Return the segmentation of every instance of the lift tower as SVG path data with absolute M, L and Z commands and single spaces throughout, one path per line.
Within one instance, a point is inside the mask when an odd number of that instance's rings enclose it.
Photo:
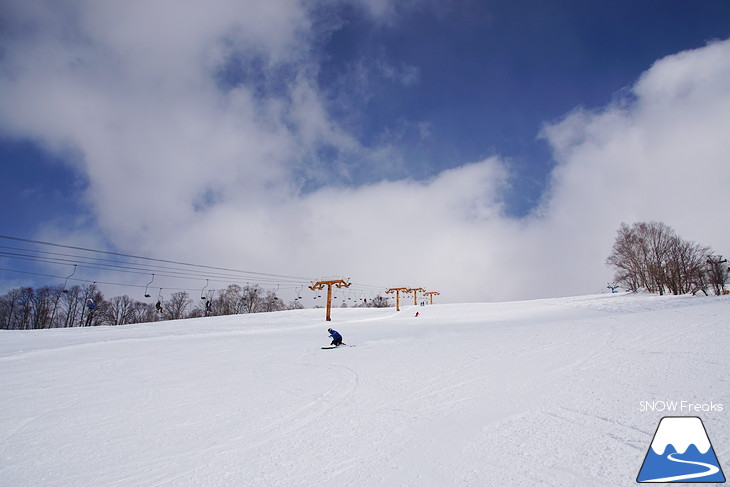
M 430 291 L 428 292 L 424 292 L 425 297 L 426 296 L 429 296 L 429 304 L 432 305 L 433 303 L 433 296 L 436 295 L 440 295 L 440 293 L 435 291 Z
M 422 288 L 418 287 L 420 288 L 410 288 L 405 290 L 406 294 L 407 293 L 413 292 L 414 298 L 414 305 L 417 305 L 417 295 L 418 291 L 423 292 L 427 291 L 426 290 Z
M 326 317 L 326 321 L 331 321 L 331 312 L 332 290 L 332 286 L 339 288 L 348 288 L 351 284 L 341 279 L 336 280 L 320 281 L 312 284 L 309 288 L 314 291 L 319 290 L 323 290 L 326 285 L 327 287 L 327 294 Z
M 386 289 L 386 293 L 395 293 L 396 295 L 396 311 L 400 311 L 400 292 L 406 292 L 408 288 L 404 287 L 400 287 L 398 288 L 391 288 L 387 290 Z

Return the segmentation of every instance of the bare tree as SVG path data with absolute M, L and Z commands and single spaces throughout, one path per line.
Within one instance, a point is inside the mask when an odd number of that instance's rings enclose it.
M 172 294 L 165 304 L 163 315 L 166 320 L 176 320 L 185 318 L 185 311 L 192 302 L 187 291 L 179 291 Z
M 261 311 L 269 312 L 278 311 L 285 309 L 284 303 L 281 301 L 273 290 L 268 290 L 264 296 L 260 298 L 260 307 Z
M 213 305 L 212 301 L 206 300 L 201 300 L 188 314 L 188 318 L 198 318 L 202 317 L 207 316 L 206 310 L 206 306 L 210 303 L 211 310 L 212 312 L 212 305 Z
M 388 298 L 380 295 L 377 295 L 369 301 L 363 303 L 364 307 L 377 308 L 382 308 L 389 307 Z
M 700 291 L 707 293 L 708 281 L 705 263 L 706 257 L 710 252 L 709 248 L 681 239 L 671 227 L 659 222 L 635 223 L 630 227 L 623 222 L 620 227 L 610 255 L 605 262 L 615 269 L 615 280 L 625 288 L 634 291 L 642 287 L 650 292 L 662 294 L 669 292 L 675 294 L 696 293 Z
M 214 315 L 226 315 L 237 314 L 241 312 L 242 289 L 239 285 L 233 284 L 227 287 L 226 289 L 219 291 L 218 296 L 214 301 L 212 306 Z
M 156 311 L 154 305 L 147 303 L 138 301 L 134 301 L 131 306 L 129 317 L 129 323 L 143 323 L 154 322 L 156 319 Z
M 133 301 L 128 295 L 112 297 L 108 302 L 105 302 L 101 309 L 101 323 L 105 325 L 123 325 L 129 323 L 132 312 Z
M 647 280 L 647 270 L 645 267 L 645 251 L 642 247 L 642 243 L 638 235 L 626 224 L 622 223 L 618 231 L 616 239 L 611 253 L 607 259 L 607 264 L 613 266 L 616 271 L 615 280 L 619 283 L 623 283 L 625 288 L 633 291 L 643 287 L 647 289 L 651 286 Z
M 32 328 L 37 329 L 50 328 L 54 326 L 54 321 L 59 301 L 62 294 L 62 287 L 58 286 L 53 287 L 49 286 L 45 286 L 40 288 L 34 293 L 32 302 L 33 306 Z
M 264 309 L 263 304 L 263 299 L 261 295 L 261 290 L 258 285 L 248 285 L 242 289 L 241 302 L 240 301 L 241 312 L 246 313 L 254 313 L 262 311 Z
M 14 289 L 10 291 L 0 299 L 0 322 L 3 329 L 26 329 L 30 328 L 32 312 L 32 302 L 33 288 L 22 288 L 20 289 Z
M 666 251 L 667 257 L 664 262 L 664 269 L 662 282 L 672 294 L 678 295 L 690 293 L 694 294 L 702 290 L 706 295 L 708 283 L 705 274 L 705 262 L 709 249 L 692 242 L 685 241 L 675 235 Z
M 709 283 L 712 287 L 716 295 L 725 294 L 729 276 L 728 261 L 721 256 L 723 255 L 716 256 L 708 255 L 706 262 L 706 272 Z
M 84 295 L 80 286 L 76 285 L 65 291 L 62 297 L 62 301 L 64 310 L 64 319 L 63 324 L 58 326 L 69 327 L 73 327 L 77 321 L 77 316 L 83 313 L 84 301 Z
M 107 301 L 94 283 L 83 287 L 75 286 L 65 290 L 62 286 L 47 286 L 35 290 L 29 287 L 12 290 L 0 297 L 0 328 L 9 329 L 24 329 L 81 326 L 114 325 L 155 321 L 158 315 L 151 304 L 137 301 L 127 296 L 115 297 Z M 249 285 L 243 287 L 233 284 L 218 293 L 217 298 L 211 299 L 212 295 L 201 305 L 191 310 L 192 301 L 187 291 L 175 292 L 164 302 L 163 317 L 170 320 L 183 319 L 192 317 L 246 313 L 302 308 L 302 304 L 296 301 L 286 306 L 273 290 L 264 292 L 258 285 Z M 210 304 L 210 309 L 205 305 Z

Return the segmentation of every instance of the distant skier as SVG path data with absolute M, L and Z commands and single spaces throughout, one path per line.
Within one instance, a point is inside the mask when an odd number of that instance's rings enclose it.
M 331 334 L 329 336 L 333 339 L 331 343 L 331 345 L 335 346 L 339 346 L 343 344 L 342 342 L 343 338 L 342 338 L 341 334 L 331 328 L 330 327 L 327 331 Z
M 95 304 L 92 299 L 88 298 L 86 304 L 89 312 L 87 318 L 86 322 L 86 326 L 90 326 L 92 322 L 96 308 Z
M 162 313 L 163 311 L 163 309 L 162 304 L 160 300 L 158 300 L 155 306 L 156 309 L 158 313 Z

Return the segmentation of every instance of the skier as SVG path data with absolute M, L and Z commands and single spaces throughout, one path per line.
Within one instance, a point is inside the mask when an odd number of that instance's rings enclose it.
M 331 345 L 336 346 L 336 347 L 342 345 L 342 341 L 343 339 L 341 335 L 337 331 L 333 329 L 329 327 L 327 331 L 331 334 L 329 336 L 333 339 L 331 343 Z
M 86 322 L 86 326 L 90 326 L 92 322 L 96 308 L 95 304 L 92 299 L 88 298 L 86 304 L 89 312 L 87 318 Z
M 162 304 L 160 300 L 158 300 L 155 306 L 156 309 L 158 313 L 162 313 L 163 311 L 163 309 Z

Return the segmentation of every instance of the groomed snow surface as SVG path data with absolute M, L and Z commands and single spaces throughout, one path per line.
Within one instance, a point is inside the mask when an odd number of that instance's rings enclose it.
M 28 331 L 0 331 L 0 486 L 534 486 L 633 486 L 658 424 L 662 416 L 700 416 L 722 466 L 730 465 L 730 297 L 664 297 L 642 294 L 602 295 L 508 303 L 441 305 L 395 309 L 333 309 L 333 322 L 325 323 L 322 309 L 209 318 L 118 327 Z M 721 404 L 723 411 L 646 411 L 641 401 L 683 401 L 698 405 Z M 339 330 L 350 347 L 328 350 L 327 325 Z

